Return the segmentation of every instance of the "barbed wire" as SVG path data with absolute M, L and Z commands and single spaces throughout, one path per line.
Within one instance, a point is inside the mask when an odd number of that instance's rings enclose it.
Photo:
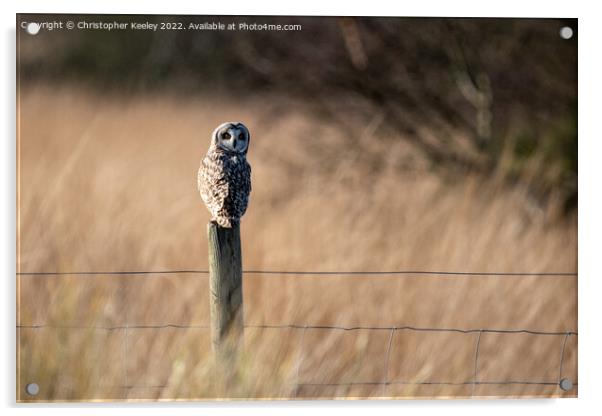
M 93 325 L 66 325 L 44 324 L 34 324 L 30 325 L 17 325 L 17 328 L 26 329 L 42 329 L 46 328 L 53 329 L 71 329 L 76 330 L 80 329 L 83 330 L 87 329 L 112 331 L 134 329 L 165 329 L 169 328 L 180 329 L 210 329 L 210 326 L 206 325 L 192 325 L 170 324 L 148 325 L 117 325 L 113 326 Z
M 511 334 L 522 333 L 536 335 L 553 335 L 557 336 L 562 335 L 579 335 L 574 331 L 552 331 L 525 329 L 496 329 L 492 328 L 474 329 L 451 328 L 429 327 L 403 326 L 348 326 L 326 325 L 279 324 L 245 324 L 243 328 L 256 329 L 289 329 L 306 330 L 310 329 L 319 330 L 331 330 L 354 331 L 364 330 L 381 331 L 400 331 L 405 330 L 414 331 L 437 332 L 480 333 L 490 333 Z M 17 328 L 28 329 L 41 329 L 45 328 L 56 329 L 91 329 L 112 331 L 113 330 L 138 329 L 164 329 L 168 328 L 181 329 L 210 329 L 210 325 L 190 325 L 169 323 L 165 324 L 117 325 L 113 326 L 95 325 L 68 325 L 46 324 L 21 324 L 16 326 Z
M 477 333 L 525 333 L 537 335 L 566 335 L 567 333 L 571 335 L 577 335 L 577 332 L 571 331 L 550 331 L 526 329 L 496 329 L 492 328 L 474 329 L 451 328 L 431 327 L 403 326 L 348 326 L 326 325 L 311 325 L 289 324 L 252 324 L 244 326 L 247 328 L 274 329 L 284 329 L 288 328 L 293 329 L 313 329 L 336 330 L 350 331 L 361 330 L 381 330 L 385 331 L 398 330 L 442 332 Z
M 243 274 L 248 275 L 277 275 L 300 276 L 361 276 L 370 275 L 393 276 L 401 276 L 412 277 L 412 275 L 449 276 L 500 277 L 575 277 L 579 274 L 572 272 L 480 272 L 409 270 L 375 271 L 305 271 L 251 270 L 243 270 Z M 144 271 L 69 271 L 62 272 L 58 271 L 17 272 L 17 276 L 61 276 L 76 275 L 80 276 L 127 275 L 163 275 L 194 274 L 209 275 L 209 270 L 191 270 L 166 270 Z
M 382 385 L 386 386 L 391 385 L 444 385 L 453 386 L 476 385 L 534 385 L 557 386 L 559 382 L 551 381 L 538 381 L 520 380 L 498 381 L 479 381 L 475 382 L 471 381 L 460 382 L 442 381 L 413 381 L 391 380 L 393 381 L 381 382 L 376 381 L 335 383 L 299 383 L 298 387 L 341 387 L 345 386 L 350 387 L 355 386 L 370 385 L 377 386 Z M 172 387 L 168 384 L 158 385 L 141 385 L 103 386 L 107 388 L 136 389 L 164 389 Z M 578 383 L 573 383 L 574 386 L 578 386 Z
M 507 381 L 469 381 L 461 382 L 439 381 L 410 381 L 395 380 L 384 382 L 373 381 L 359 382 L 335 383 L 300 383 L 299 386 L 321 386 L 326 387 L 333 386 L 345 386 L 368 385 L 417 385 L 448 385 L 452 386 L 473 385 L 510 385 L 514 384 L 529 385 L 551 385 L 556 386 L 559 382 L 545 381 L 513 381 L 515 380 Z

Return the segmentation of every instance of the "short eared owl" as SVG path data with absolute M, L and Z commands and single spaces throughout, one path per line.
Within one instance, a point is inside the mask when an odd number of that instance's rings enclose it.
M 251 189 L 251 168 L 246 159 L 250 138 L 249 130 L 241 123 L 227 122 L 217 127 L 213 133 L 210 146 L 206 156 L 202 161 L 198 173 L 198 188 L 202 199 L 212 215 L 212 221 L 223 227 L 230 228 L 238 223 L 246 210 Z

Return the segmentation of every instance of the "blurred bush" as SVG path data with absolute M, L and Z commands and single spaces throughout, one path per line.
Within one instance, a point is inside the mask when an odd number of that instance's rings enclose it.
M 185 28 L 191 22 L 301 24 L 301 31 L 220 31 L 216 30 L 112 31 L 51 31 L 32 37 L 19 30 L 20 73 L 22 85 L 32 80 L 89 84 L 101 90 L 113 90 L 135 94 L 151 90 L 171 90 L 183 95 L 210 93 L 233 98 L 248 95 L 264 97 L 268 106 L 271 93 L 290 97 L 290 111 L 297 111 L 301 105 L 326 121 L 348 127 L 350 146 L 362 146 L 359 136 L 367 132 L 382 140 L 407 140 L 436 166 L 488 174 L 502 170 L 503 175 L 512 181 L 525 179 L 536 197 L 544 201 L 552 194 L 560 192 L 569 210 L 576 206 L 577 172 L 577 37 L 565 41 L 559 35 L 560 27 L 569 26 L 577 33 L 577 19 L 496 19 L 278 17 L 194 16 L 72 16 L 63 20 L 138 22 L 182 22 Z M 19 15 L 19 19 L 30 21 L 48 20 L 48 16 Z M 510 156 L 511 163 L 501 163 Z

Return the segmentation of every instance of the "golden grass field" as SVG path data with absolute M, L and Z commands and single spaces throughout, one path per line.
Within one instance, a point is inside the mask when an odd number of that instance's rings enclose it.
M 219 95 L 181 99 L 170 95 L 121 96 L 39 85 L 20 90 L 18 102 L 18 272 L 207 269 L 206 225 L 210 217 L 196 191 L 196 173 L 214 127 L 225 120 L 243 120 L 252 133 L 249 158 L 253 171 L 253 189 L 249 209 L 242 222 L 243 265 L 246 270 L 428 270 L 498 272 L 577 272 L 577 215 L 561 216 L 555 200 L 544 206 L 534 202 L 524 186 L 505 186 L 502 180 L 471 175 L 445 179 L 429 170 L 403 140 L 381 141 L 367 132 L 351 147 L 341 130 L 312 119 L 302 106 L 260 96 L 236 101 Z M 17 397 L 18 401 L 53 400 L 266 398 L 427 397 L 576 396 L 577 388 L 565 393 L 553 384 L 467 385 L 414 384 L 317 386 L 307 384 L 382 381 L 389 331 L 347 331 L 307 330 L 301 346 L 301 330 L 246 329 L 244 350 L 232 374 L 221 377 L 211 358 L 208 328 L 127 328 L 162 325 L 204 326 L 208 324 L 208 279 L 202 274 L 116 276 L 18 276 L 18 356 Z M 475 329 L 529 329 L 547 331 L 577 331 L 577 279 L 573 277 L 309 276 L 245 275 L 244 280 L 245 324 L 266 324 L 398 326 Z M 465 382 L 473 380 L 476 333 L 397 331 L 392 339 L 387 380 Z M 563 335 L 481 334 L 477 373 L 479 381 L 557 381 Z M 567 338 L 562 376 L 577 382 L 577 336 Z M 39 396 L 28 396 L 23 389 L 30 381 L 40 384 Z

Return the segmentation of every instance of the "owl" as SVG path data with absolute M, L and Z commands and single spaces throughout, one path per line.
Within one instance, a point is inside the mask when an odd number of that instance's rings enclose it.
M 246 126 L 238 122 L 226 122 L 217 127 L 212 134 L 210 147 L 200 166 L 197 177 L 198 187 L 201 197 L 212 216 L 212 220 L 222 227 L 229 228 L 236 226 L 246 211 L 251 190 L 251 168 L 246 158 L 250 140 L 250 134 Z

